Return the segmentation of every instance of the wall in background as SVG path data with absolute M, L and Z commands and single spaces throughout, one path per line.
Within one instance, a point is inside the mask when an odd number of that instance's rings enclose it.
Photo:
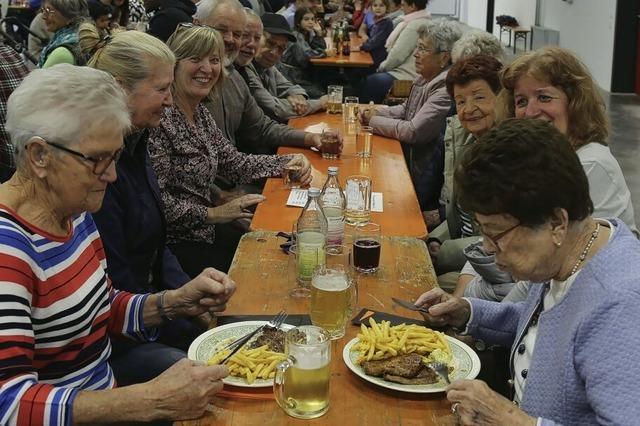
M 560 46 L 575 52 L 587 66 L 601 88 L 610 92 L 611 88 L 613 65 L 613 54 L 616 8 L 616 0 L 584 0 L 576 1 L 571 4 L 561 0 L 542 0 L 541 5 L 541 25 L 555 29 L 560 32 Z
M 486 25 L 487 5 L 487 0 L 461 0 L 460 16 L 460 20 L 470 26 L 484 30 Z

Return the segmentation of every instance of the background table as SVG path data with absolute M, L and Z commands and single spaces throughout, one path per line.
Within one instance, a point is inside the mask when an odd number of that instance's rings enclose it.
M 382 213 L 372 212 L 371 220 L 381 225 L 381 234 L 392 236 L 408 236 L 422 238 L 427 237 L 427 231 L 399 141 L 392 139 L 374 135 L 372 141 L 372 157 L 367 159 L 356 157 L 355 152 L 355 135 L 349 135 L 349 126 L 342 123 L 343 116 L 320 113 L 288 121 L 291 127 L 316 131 L 324 125 L 341 129 L 345 143 L 343 153 L 339 159 L 331 160 L 322 159 L 320 153 L 301 148 L 283 147 L 278 149 L 278 154 L 301 153 L 306 154 L 315 169 L 312 186 L 322 187 L 326 179 L 328 166 L 338 166 L 340 182 L 344 187 L 346 178 L 351 175 L 362 174 L 372 177 L 372 187 L 374 192 L 382 192 L 384 205 Z M 291 190 L 284 188 L 282 178 L 268 179 L 263 191 L 266 201 L 259 204 L 251 223 L 251 230 L 290 231 L 301 212 L 300 208 L 285 206 Z M 313 125 L 316 129 L 309 129 Z
M 373 60 L 371 55 L 369 52 L 353 51 L 354 47 L 359 49 L 362 43 L 362 39 L 354 35 L 350 36 L 350 44 L 351 52 L 349 56 L 340 55 L 326 56 L 328 57 L 310 59 L 310 63 L 316 66 L 326 66 L 360 68 L 367 68 L 373 65 Z M 332 46 L 332 42 L 329 38 L 326 46 Z
M 295 425 L 311 423 L 321 425 L 454 425 L 454 420 L 444 393 L 428 394 L 411 394 L 384 389 L 362 380 L 348 369 L 341 358 L 344 345 L 357 335 L 358 327 L 348 324 L 345 338 L 333 342 L 331 367 L 330 408 L 327 414 L 311 421 L 294 419 L 288 416 L 279 408 L 274 400 L 265 401 L 216 397 L 214 411 L 195 421 L 177 422 L 178 426 L 249 425 Z M 242 237 L 229 273 L 237 284 L 238 288 L 225 313 L 231 315 L 254 314 L 274 314 L 285 308 L 289 314 L 307 314 L 309 309 L 309 299 L 292 299 L 287 295 L 293 287 L 293 274 L 289 275 L 288 256 L 278 247 L 282 241 L 272 232 L 252 232 Z M 412 300 L 420 294 L 438 285 L 424 242 L 418 239 L 403 237 L 386 237 L 382 240 L 381 265 L 379 272 L 373 275 L 360 275 L 357 282 L 359 294 L 356 312 L 364 307 L 408 317 L 421 318 L 418 314 L 393 305 L 391 296 Z

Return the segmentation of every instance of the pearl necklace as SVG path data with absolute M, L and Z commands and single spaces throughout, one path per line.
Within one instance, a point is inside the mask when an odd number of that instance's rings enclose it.
M 588 242 L 577 261 L 571 271 L 570 276 L 574 275 L 577 271 L 580 265 L 586 258 L 593 244 L 597 238 L 599 233 L 600 224 L 596 221 L 596 228 L 592 233 L 590 238 Z

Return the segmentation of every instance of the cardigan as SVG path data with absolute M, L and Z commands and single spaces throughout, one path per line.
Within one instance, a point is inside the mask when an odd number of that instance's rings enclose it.
M 72 425 L 73 401 L 81 390 L 97 390 L 113 388 L 115 384 L 113 373 L 107 361 L 111 353 L 110 336 L 123 336 L 138 340 L 154 340 L 158 334 L 155 329 L 146 330 L 143 321 L 143 308 L 148 295 L 135 295 L 114 289 L 107 273 L 105 254 L 100 237 L 90 214 L 83 213 L 71 219 L 70 230 L 66 236 L 54 236 L 27 222 L 10 209 L 0 206 L 0 346 L 0 424 L 39 425 Z
M 391 107 L 379 108 L 369 123 L 375 133 L 380 135 L 397 139 L 402 143 L 411 175 L 414 181 L 423 173 L 430 161 L 445 124 L 445 119 L 451 108 L 451 99 L 446 90 L 445 81 L 448 68 L 428 82 L 421 76 L 412 87 L 408 99 L 403 104 Z
M 384 17 L 378 21 L 374 21 L 372 26 L 367 28 L 367 33 L 369 37 L 362 45 L 360 49 L 371 54 L 374 63 L 372 69 L 377 70 L 381 62 L 385 60 L 388 54 L 385 47 L 385 42 L 393 30 L 393 24 L 391 20 L 386 17 Z
M 637 360 L 637 345 L 640 340 L 640 288 L 638 284 L 640 277 L 640 243 L 620 219 L 611 219 L 613 236 L 609 242 L 584 265 L 564 299 L 551 309 L 540 314 L 538 321 L 538 335 L 520 407 L 530 415 L 540 418 L 543 425 L 564 424 L 586 425 L 605 424 L 630 424 L 630 419 L 640 419 L 640 405 L 636 404 L 640 396 L 640 364 Z M 526 301 L 517 303 L 502 303 L 471 299 L 472 315 L 467 329 L 470 334 L 491 343 L 511 346 L 511 360 L 544 294 L 544 285 L 540 283 L 532 286 Z

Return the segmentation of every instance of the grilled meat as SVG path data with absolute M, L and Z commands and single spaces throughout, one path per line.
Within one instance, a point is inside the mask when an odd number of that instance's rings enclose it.
M 285 332 L 281 330 L 270 327 L 266 327 L 255 340 L 250 344 L 250 348 L 256 348 L 264 345 L 268 345 L 270 350 L 276 352 L 285 353 Z
M 362 362 L 362 366 L 366 374 L 371 376 L 382 377 L 386 375 L 397 376 L 407 378 L 413 378 L 417 376 L 424 367 L 422 363 L 422 359 L 420 355 L 413 353 L 412 354 L 400 355 L 383 360 L 367 361 Z
M 436 383 L 439 379 L 436 373 L 429 368 L 423 365 L 421 369 L 417 375 L 413 378 L 408 378 L 387 374 L 384 375 L 383 378 L 388 381 L 394 382 L 407 385 L 420 385 L 431 384 Z

